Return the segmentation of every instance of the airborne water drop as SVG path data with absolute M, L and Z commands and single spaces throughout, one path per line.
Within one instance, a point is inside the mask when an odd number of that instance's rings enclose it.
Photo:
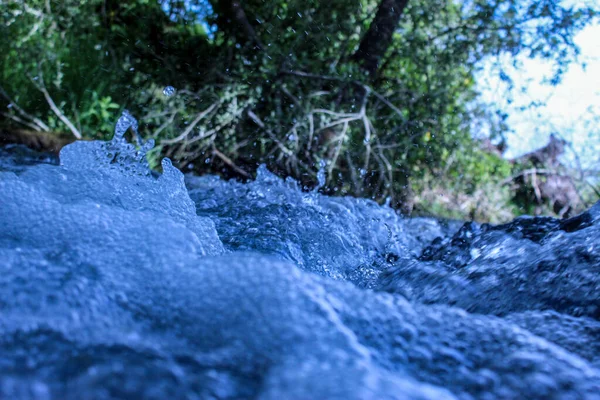
M 139 141 L 140 138 L 138 131 L 138 121 L 132 116 L 128 110 L 123 110 L 123 111 L 116 124 L 115 129 L 113 140 L 118 140 L 116 141 L 124 140 L 125 133 L 130 127 L 134 132 Z
M 170 97 L 175 94 L 176 90 L 173 86 L 167 86 L 163 89 L 163 93 L 166 97 Z
M 326 185 L 326 175 L 325 168 L 327 164 L 324 160 L 320 160 L 319 165 L 319 169 L 317 175 L 317 179 L 318 183 L 316 187 L 314 188 L 314 192 L 317 192 Z

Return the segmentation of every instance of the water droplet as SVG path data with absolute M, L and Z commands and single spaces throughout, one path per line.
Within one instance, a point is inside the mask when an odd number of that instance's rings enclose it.
M 139 156 L 140 160 L 141 160 L 146 157 L 146 155 L 150 150 L 154 148 L 155 144 L 155 140 L 151 138 L 141 145 L 139 152 Z
M 317 175 L 318 184 L 317 185 L 314 190 L 316 192 L 320 189 L 325 186 L 326 182 L 326 174 L 325 170 L 326 162 L 322 159 L 319 163 L 319 169 Z
M 139 134 L 137 130 L 138 128 L 138 123 L 136 119 L 130 114 L 128 110 L 124 110 L 122 114 L 118 120 L 115 128 L 115 132 L 113 140 L 123 140 L 126 131 L 131 127 L 134 132 L 139 139 Z
M 144 145 L 143 147 L 148 150 L 152 149 L 155 145 L 155 140 L 153 139 L 149 139 Z
M 176 90 L 173 86 L 167 86 L 163 89 L 163 93 L 166 97 L 170 97 L 175 94 Z

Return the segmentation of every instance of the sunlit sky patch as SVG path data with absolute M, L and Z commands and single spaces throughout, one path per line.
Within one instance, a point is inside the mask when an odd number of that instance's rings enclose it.
M 510 68 L 512 60 L 508 58 L 501 60 L 502 65 L 508 69 L 514 81 L 513 101 L 509 103 L 506 89 L 508 85 L 499 78 L 490 61 L 478 78 L 478 85 L 484 101 L 497 104 L 509 115 L 508 122 L 513 131 L 507 137 L 508 144 L 507 157 L 512 158 L 543 146 L 548 140 L 550 134 L 554 133 L 573 143 L 573 148 L 585 165 L 599 167 L 600 158 L 600 25 L 593 25 L 586 28 L 576 36 L 575 41 L 581 51 L 579 64 L 572 64 L 559 85 L 554 87 L 542 82 L 551 75 L 551 63 L 521 57 L 522 67 L 517 70 Z M 540 107 L 526 107 L 533 102 L 542 102 Z

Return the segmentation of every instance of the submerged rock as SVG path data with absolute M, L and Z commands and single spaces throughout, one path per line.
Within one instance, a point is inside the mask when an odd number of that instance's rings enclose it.
M 58 157 L 51 153 L 43 153 L 34 151 L 23 145 L 17 144 L 12 144 L 0 147 L 0 171 L 10 171 L 18 173 L 24 170 L 29 166 L 39 164 L 47 164 L 58 165 L 59 162 Z
M 225 182 L 214 177 L 185 177 L 165 159 L 159 179 L 149 174 L 142 153 L 150 147 L 134 146 L 118 138 L 110 142 L 78 142 L 63 148 L 60 165 L 26 165 L 0 170 L 0 399 L 113 399 L 117 398 L 174 399 L 374 399 L 567 398 L 596 399 L 600 397 L 599 244 L 599 204 L 573 220 L 521 219 L 504 226 L 457 225 L 426 219 L 405 220 L 390 209 L 365 200 L 328 197 L 299 190 L 294 181 L 283 181 L 262 168 L 255 183 Z M 20 165 L 14 158 L 0 165 Z
M 520 218 L 511 223 L 494 227 L 466 224 L 453 237 L 434 241 L 431 246 L 424 250 L 420 259 L 396 265 L 382 275 L 378 288 L 390 292 L 403 294 L 411 300 L 432 304 L 437 303 L 454 305 L 471 312 L 499 315 L 534 310 L 553 310 L 574 316 L 584 316 L 600 320 L 600 225 L 597 211 L 599 203 L 587 212 L 570 220 L 561 221 L 535 218 Z

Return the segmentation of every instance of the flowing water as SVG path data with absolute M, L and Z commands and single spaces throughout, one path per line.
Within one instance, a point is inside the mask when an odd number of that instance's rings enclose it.
M 159 178 L 149 172 L 144 156 L 153 143 L 128 144 L 123 138 L 125 130 L 138 124 L 128 113 L 119 120 L 112 142 L 75 142 L 61 150 L 59 166 L 54 159 L 11 146 L 0 150 L 0 399 L 242 399 L 383 399 L 600 398 L 600 203 L 574 219 L 522 218 L 503 226 L 464 224 L 425 218 L 407 219 L 368 200 L 326 197 L 315 192 L 303 192 L 293 180 L 282 180 L 261 166 L 256 180 L 250 183 L 228 182 L 215 177 L 185 176 L 165 158 Z

